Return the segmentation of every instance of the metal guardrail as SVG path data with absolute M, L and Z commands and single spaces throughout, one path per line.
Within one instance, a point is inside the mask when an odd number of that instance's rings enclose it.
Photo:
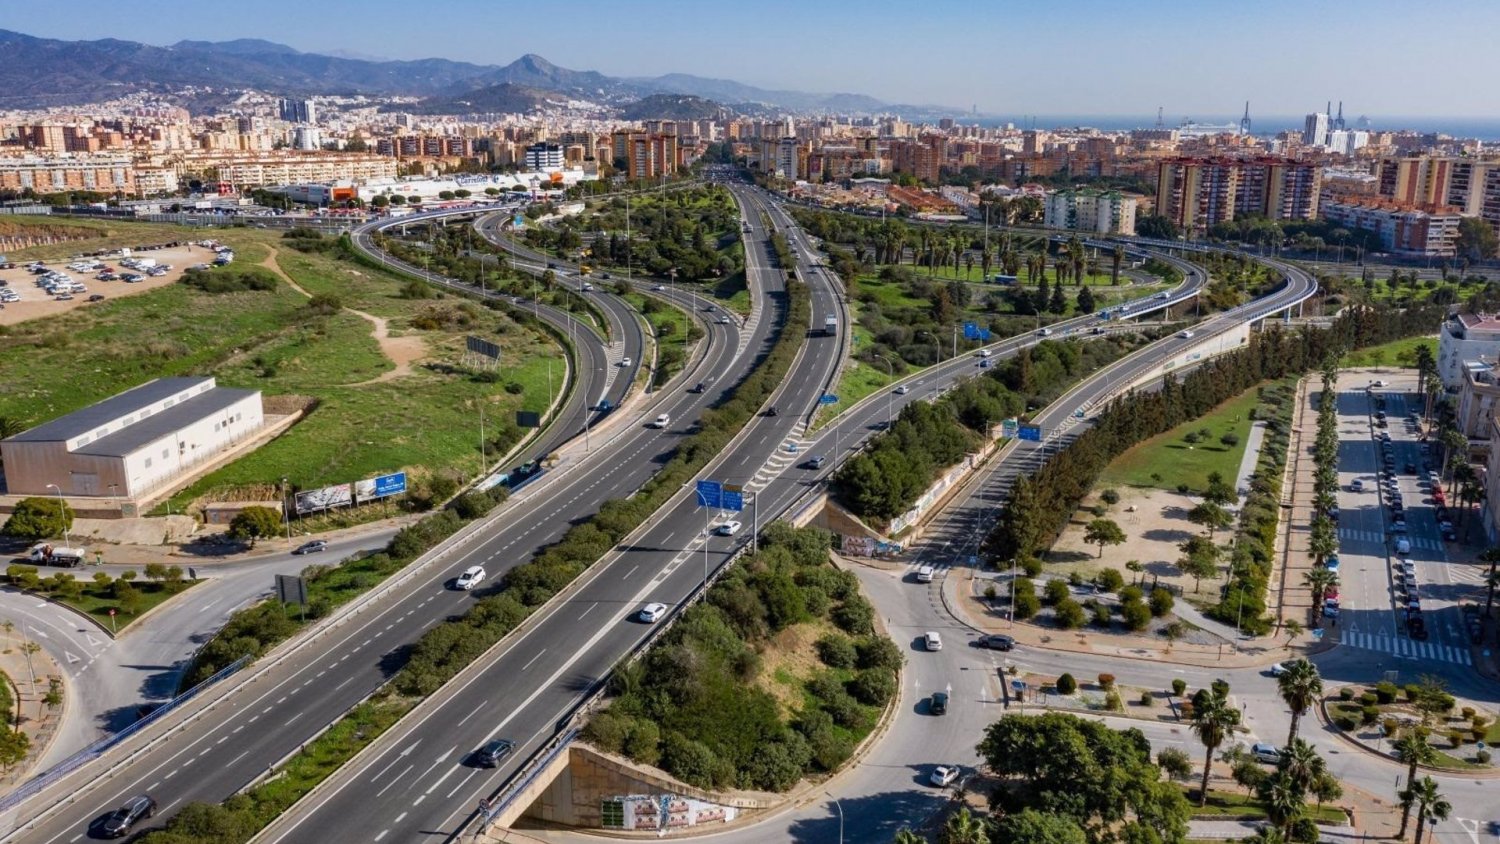
M 203 690 L 234 673 L 250 662 L 251 657 L 243 656 L 210 677 L 155 709 L 147 715 L 116 733 L 99 740 L 63 760 L 51 768 L 26 782 L 0 800 L 0 814 L 13 809 L 30 797 L 96 758 L 111 747 L 148 726 L 198 694 Z

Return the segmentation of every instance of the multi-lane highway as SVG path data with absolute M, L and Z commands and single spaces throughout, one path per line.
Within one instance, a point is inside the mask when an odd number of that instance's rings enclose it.
M 280 659 L 246 671 L 226 682 L 226 689 L 178 713 L 0 819 L 9 825 L 32 821 L 6 838 L 34 842 L 69 841 L 131 794 L 152 792 L 166 815 L 190 800 L 218 801 L 228 797 L 289 754 L 388 679 L 392 658 L 429 628 L 472 604 L 475 595 L 449 588 L 454 576 L 469 565 L 484 565 L 492 581 L 560 537 L 572 523 L 597 511 L 603 501 L 627 496 L 642 485 L 670 455 L 693 419 L 743 377 L 769 348 L 780 313 L 757 323 L 747 340 L 738 324 L 707 323 L 707 352 L 699 370 L 717 375 L 713 389 L 697 395 L 679 387 L 653 396 L 607 436 L 594 437 L 593 451 L 567 472 L 544 475 L 456 547 L 414 571 L 400 585 L 360 603 L 361 611 L 339 624 L 321 627 Z M 751 281 L 753 291 L 779 308 L 779 274 L 757 271 Z M 582 428 L 582 400 L 537 450 L 541 451 Z M 646 427 L 644 423 L 662 412 L 675 421 L 663 431 Z M 148 740 L 184 721 L 168 740 L 153 743 Z M 224 698 L 206 717 L 193 717 L 222 694 Z M 767 249 L 765 232 L 756 230 L 760 253 Z

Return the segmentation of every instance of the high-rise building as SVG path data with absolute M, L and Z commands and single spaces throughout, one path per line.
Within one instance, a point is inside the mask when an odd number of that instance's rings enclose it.
M 278 112 L 280 119 L 287 122 L 303 124 L 313 124 L 317 122 L 316 107 L 314 102 L 310 100 L 283 98 L 278 101 Z
M 1418 206 L 1452 206 L 1463 216 L 1478 217 L 1490 224 L 1500 235 L 1500 160 L 1485 160 L 1464 157 L 1422 155 L 1381 158 L 1376 167 L 1377 190 L 1381 196 L 1400 203 Z
M 536 172 L 555 172 L 564 169 L 564 150 L 562 144 L 542 142 L 527 146 L 524 156 L 524 166 L 527 171 Z
M 1303 146 L 1325 146 L 1329 131 L 1329 116 L 1325 111 L 1306 115 L 1302 139 Z
M 1105 234 L 1135 235 L 1136 201 L 1116 191 L 1103 191 L 1087 188 L 1074 190 L 1059 190 L 1048 195 L 1045 204 L 1045 225 L 1049 227 Z

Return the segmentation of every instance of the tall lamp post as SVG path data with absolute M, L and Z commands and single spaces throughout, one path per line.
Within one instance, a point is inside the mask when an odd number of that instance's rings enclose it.
M 894 382 L 894 367 L 892 362 L 885 356 L 877 353 L 873 353 L 873 357 L 877 358 L 886 364 L 889 376 Z M 893 397 L 894 391 L 887 389 L 888 403 L 888 426 L 893 423 L 894 418 L 893 409 Z
M 47 487 L 56 490 L 60 508 L 60 516 L 63 520 L 64 525 L 65 543 L 65 547 L 71 547 L 70 537 L 66 515 L 67 506 L 59 486 L 55 484 L 47 484 Z
M 288 547 L 291 547 L 292 539 L 290 525 L 290 510 L 287 499 L 287 491 L 288 477 L 281 477 L 281 495 L 283 511 L 283 516 L 286 528 L 286 532 Z
M 842 810 L 840 801 L 829 792 L 825 791 L 825 793 L 833 802 L 837 810 L 839 817 L 839 844 L 842 844 L 843 840 L 844 816 Z

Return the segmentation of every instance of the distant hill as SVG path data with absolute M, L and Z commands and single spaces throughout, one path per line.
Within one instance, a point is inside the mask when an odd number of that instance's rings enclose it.
M 535 91 L 552 92 L 621 109 L 643 99 L 647 109 L 679 108 L 681 120 L 720 103 L 744 103 L 753 109 L 804 111 L 877 112 L 889 108 L 881 101 L 861 94 L 841 93 L 824 94 L 762 89 L 737 82 L 676 73 L 652 78 L 616 78 L 597 72 L 562 68 L 533 53 L 500 67 L 435 58 L 394 61 L 305 53 L 283 44 L 257 39 L 238 39 L 219 42 L 187 40 L 163 47 L 115 39 L 76 41 L 42 38 L 0 29 L 0 108 L 26 108 L 83 103 L 139 92 L 163 94 L 191 87 L 231 91 L 250 89 L 277 95 L 356 94 L 431 97 L 433 108 L 444 99 L 473 101 L 474 96 L 494 98 L 497 103 L 510 103 Z M 216 100 L 200 93 L 186 103 L 203 106 Z M 682 95 L 678 101 L 652 99 L 653 95 Z
M 697 96 L 677 94 L 655 94 L 643 98 L 627 105 L 621 110 L 621 118 L 636 121 L 657 119 L 670 120 L 694 120 L 718 118 L 729 114 L 729 109 L 714 101 Z
M 522 85 L 504 83 L 471 90 L 460 94 L 427 98 L 416 103 L 387 107 L 386 111 L 400 111 L 423 115 L 500 113 L 513 114 L 524 114 L 532 111 L 549 99 L 556 100 L 566 99 L 566 95 L 553 91 Z

